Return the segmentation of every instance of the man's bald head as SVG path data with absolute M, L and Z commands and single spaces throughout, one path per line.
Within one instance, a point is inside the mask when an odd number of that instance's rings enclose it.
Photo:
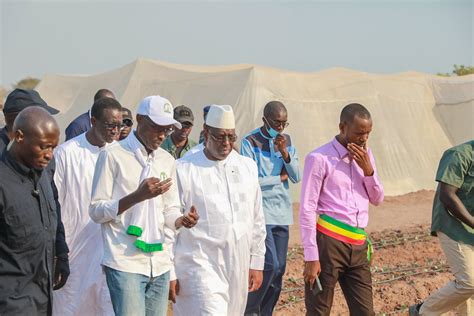
M 28 167 L 39 170 L 46 168 L 49 162 L 53 157 L 53 150 L 58 145 L 59 139 L 59 127 L 53 116 L 43 109 L 37 106 L 31 106 L 21 111 L 15 120 L 13 126 L 14 141 L 10 148 L 10 152 L 14 159 Z
M 263 113 L 266 118 L 272 117 L 278 115 L 280 112 L 287 113 L 287 110 L 283 103 L 279 101 L 273 101 L 269 102 L 265 105 Z
M 59 133 L 59 127 L 56 121 L 52 115 L 48 112 L 42 108 L 38 106 L 33 106 L 25 109 L 20 112 L 16 118 L 13 125 L 13 134 L 20 130 L 26 135 L 34 135 L 40 133 L 48 133 L 56 131 Z
M 112 91 L 111 91 L 107 89 L 99 89 L 94 96 L 94 102 L 102 98 L 109 98 L 116 99 L 115 96 Z

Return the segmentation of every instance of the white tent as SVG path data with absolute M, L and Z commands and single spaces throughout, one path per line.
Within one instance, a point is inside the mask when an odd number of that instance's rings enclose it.
M 90 108 L 94 93 L 101 88 L 107 88 L 113 91 L 123 106 L 135 110 L 139 101 L 145 96 L 158 94 L 170 99 L 174 106 L 184 104 L 194 110 L 196 121 L 191 137 L 197 139 L 202 123 L 202 106 L 213 103 L 233 105 L 237 121 L 237 133 L 241 136 L 260 125 L 263 107 L 269 100 L 280 100 L 288 107 L 290 124 L 287 130 L 296 145 L 302 169 L 305 154 L 328 141 L 338 133 L 339 114 L 343 106 L 354 101 L 366 106 L 373 116 L 374 128 L 368 143 L 375 155 L 378 170 L 388 195 L 396 195 L 423 189 L 435 188 L 434 176 L 442 152 L 451 146 L 474 138 L 474 75 L 454 78 L 446 78 L 414 72 L 387 75 L 373 74 L 337 68 L 313 73 L 300 73 L 254 65 L 204 66 L 179 65 L 150 60 L 140 59 L 132 63 L 105 73 L 90 76 L 68 75 L 46 75 L 37 89 L 46 101 L 62 111 L 57 117 L 63 130 L 72 119 Z

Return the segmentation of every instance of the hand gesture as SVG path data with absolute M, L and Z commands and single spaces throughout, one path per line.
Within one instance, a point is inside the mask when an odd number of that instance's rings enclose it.
M 283 155 L 282 151 L 286 150 L 286 139 L 283 135 L 279 134 L 275 137 L 274 143 L 277 147 L 277 148 Z
M 197 223 L 199 219 L 199 214 L 198 216 L 197 210 L 194 205 L 190 207 L 190 211 L 185 215 L 184 215 L 177 219 L 175 224 L 177 229 L 183 226 L 187 228 L 191 228 L 194 227 Z
M 310 286 L 313 284 L 320 273 L 321 272 L 321 268 L 319 260 L 315 260 L 317 261 L 307 261 L 306 260 L 303 274 L 304 278 L 304 282 L 309 284 Z
M 142 201 L 153 198 L 159 195 L 166 193 L 170 188 L 172 184 L 171 178 L 165 179 L 167 180 L 160 181 L 160 179 L 154 177 L 150 177 L 143 180 L 140 184 L 135 193 L 139 200 Z
M 172 280 L 170 281 L 169 292 L 169 297 L 168 299 L 172 301 L 174 303 L 176 303 L 176 296 L 180 295 L 179 294 L 180 287 L 179 286 L 179 282 L 176 278 L 176 280 Z
M 279 134 L 275 137 L 274 143 L 281 154 L 283 159 L 288 163 L 289 161 L 289 154 L 287 148 L 286 139 L 283 135 Z
M 262 283 L 263 279 L 263 271 L 259 270 L 250 269 L 249 272 L 248 288 L 248 292 L 252 292 L 257 291 L 260 287 Z
M 348 143 L 347 148 L 349 152 L 350 157 L 356 161 L 356 162 L 363 171 L 365 176 L 372 176 L 374 172 L 368 153 L 366 148 L 353 143 Z

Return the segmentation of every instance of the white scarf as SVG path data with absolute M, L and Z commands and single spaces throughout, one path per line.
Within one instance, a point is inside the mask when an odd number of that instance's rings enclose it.
M 162 215 L 160 211 L 155 208 L 155 197 L 141 202 L 133 206 L 129 211 L 131 214 L 129 224 L 127 230 L 127 234 L 136 236 L 135 246 L 144 252 L 162 251 L 164 239 L 160 229 L 162 224 Z M 145 159 L 141 149 L 143 147 L 132 131 L 131 135 L 124 140 L 128 145 L 143 169 L 140 175 L 139 183 L 141 184 L 146 178 L 150 177 L 151 167 L 155 158 L 155 152 L 153 152 Z

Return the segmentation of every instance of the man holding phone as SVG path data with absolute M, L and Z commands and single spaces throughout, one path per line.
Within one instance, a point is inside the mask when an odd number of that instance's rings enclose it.
M 151 315 L 162 316 L 166 315 L 169 290 L 170 271 L 172 264 L 169 251 L 171 240 L 165 237 L 165 226 L 173 232 L 183 226 L 190 228 L 197 224 L 198 214 L 194 207 L 184 216 L 182 215 L 176 180 L 176 163 L 172 156 L 159 147 L 162 142 L 173 130 L 173 126 L 180 128 L 181 124 L 173 119 L 173 107 L 167 99 L 159 96 L 151 96 L 142 100 L 137 109 L 137 128 L 125 139 L 101 152 L 96 165 L 92 188 L 92 196 L 89 214 L 95 222 L 102 224 L 102 233 L 104 245 L 104 256 L 102 261 L 114 311 L 117 316 L 126 315 Z
M 336 282 L 340 283 L 351 315 L 374 315 L 370 267 L 371 246 L 364 229 L 368 223 L 368 209 L 369 203 L 377 205 L 383 201 L 384 195 L 383 187 L 377 175 L 374 158 L 371 151 L 367 146 L 367 141 L 372 128 L 372 120 L 369 112 L 362 104 L 352 103 L 343 108 L 340 116 L 339 133 L 333 140 L 308 154 L 305 160 L 300 205 L 300 226 L 305 260 L 304 277 L 306 285 L 305 294 L 305 303 L 308 315 L 330 315 Z M 322 287 L 318 294 L 318 276 Z

